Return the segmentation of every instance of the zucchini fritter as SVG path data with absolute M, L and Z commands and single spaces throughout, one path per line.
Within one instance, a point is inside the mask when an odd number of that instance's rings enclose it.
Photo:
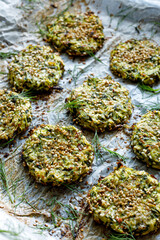
M 52 183 L 53 186 L 76 181 L 82 177 L 88 174 L 91 170 L 91 166 L 93 159 L 93 149 L 91 145 L 82 134 L 81 131 L 72 126 L 63 126 L 41 125 L 35 129 L 31 135 L 27 140 L 23 147 L 23 151 L 22 156 L 26 162 L 29 168 L 29 171 L 33 177 L 34 176 L 37 182 L 46 183 Z
M 136 235 L 144 235 L 157 230 L 160 224 L 160 183 L 153 177 L 145 171 L 137 171 L 131 168 L 122 166 L 117 170 L 116 170 L 103 179 L 99 181 L 99 183 L 91 189 L 88 195 L 88 201 L 91 212 L 94 218 L 98 222 L 103 222 L 106 226 L 110 226 L 113 230 L 118 232 L 123 233 L 131 231 Z
M 118 76 L 123 78 L 124 79 L 128 79 L 132 81 L 138 81 L 143 83 L 147 85 L 151 85 L 155 82 L 160 79 L 160 47 L 155 43 L 149 40 L 136 40 L 132 39 L 127 41 L 123 43 L 118 44 L 115 48 L 111 53 L 110 67 L 113 73 Z
M 15 88 L 19 90 L 28 89 L 32 89 L 36 91 L 48 91 L 52 89 L 58 82 L 58 81 L 62 75 L 64 70 L 64 65 L 62 60 L 58 53 L 53 53 L 53 50 L 48 46 L 42 46 L 38 45 L 34 46 L 30 45 L 27 48 L 19 52 L 19 54 L 14 56 L 11 61 L 9 65 L 9 76 L 10 82 Z
M 147 166 L 151 166 L 154 168 L 160 169 L 160 111 L 149 111 L 147 114 L 143 115 L 141 119 L 134 127 L 131 139 L 131 144 L 133 148 L 134 153 L 136 154 L 138 158 L 147 163 Z
M 60 51 L 66 51 L 69 55 L 82 56 L 89 55 L 89 52 L 95 53 L 98 49 L 102 47 L 104 40 L 103 28 L 102 23 L 99 18 L 98 16 L 94 15 L 94 13 L 92 12 L 83 13 L 75 15 L 67 12 L 62 16 L 58 17 L 53 23 L 47 26 L 48 30 L 48 34 L 47 35 L 48 41 L 52 43 L 54 47 L 55 47 Z
M 12 138 L 17 134 L 26 130 L 30 124 L 32 119 L 31 114 L 31 105 L 29 101 L 18 94 L 14 92 L 3 89 L 4 90 L 0 89 L 0 140 L 3 141 L 7 141 Z
M 75 117 L 74 121 L 84 127 L 92 130 L 103 131 L 106 129 L 111 130 L 119 126 L 128 120 L 131 115 L 132 111 L 132 107 L 131 100 L 129 96 L 129 91 L 119 83 L 114 81 L 110 76 L 108 76 L 102 79 L 90 77 L 83 83 L 83 85 L 73 90 L 72 90 L 71 94 L 67 100 L 68 104 L 68 108 Z

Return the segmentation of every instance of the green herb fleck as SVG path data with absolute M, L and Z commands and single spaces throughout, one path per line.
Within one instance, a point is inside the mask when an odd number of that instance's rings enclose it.
M 5 165 L 3 161 L 2 160 L 1 158 L 0 161 L 0 177 L 2 181 L 3 187 L 6 192 L 8 195 L 10 202 L 13 203 L 13 202 L 9 189 L 9 185 L 6 172 L 5 167 Z

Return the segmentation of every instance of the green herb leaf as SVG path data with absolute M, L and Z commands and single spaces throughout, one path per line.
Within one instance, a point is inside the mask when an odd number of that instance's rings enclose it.
M 9 186 L 6 172 L 5 167 L 5 165 L 3 161 L 2 160 L 1 158 L 0 161 L 0 177 L 2 181 L 3 187 L 6 192 L 8 195 L 10 202 L 13 203 L 13 201 L 9 190 Z
M 13 141 L 15 137 L 13 137 L 13 138 L 6 142 L 0 144 L 0 148 L 6 147 L 9 143 L 13 142 Z
M 115 234 L 117 233 L 113 234 L 110 235 L 108 240 L 136 240 L 133 235 L 129 234 Z
M 7 75 L 9 73 L 5 72 L 1 72 L 0 70 L 0 74 Z
M 97 61 L 105 65 L 106 67 L 107 65 L 106 64 L 97 57 L 96 57 L 92 51 L 85 51 L 89 54 L 88 55 L 92 57 Z
M 17 54 L 19 52 L 5 52 L 7 53 L 3 52 L 0 52 L 0 59 L 4 59 L 9 58 L 12 56 Z
M 65 109 L 71 109 L 69 110 L 77 108 L 83 104 L 84 103 L 85 105 L 84 101 L 83 101 L 76 99 L 70 102 L 65 103 L 61 105 L 57 108 L 55 109 L 59 110 L 59 112 Z
M 139 83 L 138 86 L 139 89 L 145 91 L 152 92 L 156 94 L 160 93 L 160 88 L 156 89 L 153 89 L 153 88 L 142 83 Z
M 159 98 L 157 98 L 157 102 L 153 101 L 155 102 L 149 102 L 148 100 L 147 104 L 142 103 L 136 104 L 134 105 L 137 107 L 141 108 L 142 113 L 143 112 L 147 112 L 149 109 L 149 111 L 154 110 L 160 110 L 160 102 Z
M 104 150 L 110 154 L 111 155 L 118 158 L 118 159 L 122 159 L 125 163 L 128 158 L 125 157 L 116 152 L 109 149 L 105 147 L 101 144 L 98 136 L 97 131 L 95 133 L 94 139 L 93 137 L 92 144 L 94 145 L 95 153 L 96 161 L 98 158 L 102 158 L 103 159 L 101 150 L 103 149 Z
M 125 163 L 128 158 L 125 157 L 116 152 L 109 149 L 103 146 L 101 146 L 103 149 L 113 156 L 119 158 L 117 159 L 122 159 Z

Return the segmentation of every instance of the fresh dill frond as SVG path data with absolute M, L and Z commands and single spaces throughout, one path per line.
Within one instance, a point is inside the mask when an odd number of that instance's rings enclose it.
M 77 220 L 79 216 L 79 215 L 78 211 L 74 209 L 71 205 L 67 204 L 64 204 L 55 199 L 55 202 L 62 207 L 65 212 L 66 212 L 67 216 L 68 217 L 62 217 L 63 220 L 69 220 L 67 219 L 72 220 Z
M 24 202 L 29 206 L 35 210 L 37 210 L 37 208 L 28 201 L 25 196 L 25 193 L 23 193 L 22 196 L 19 197 L 21 198 L 20 202 L 15 205 L 15 212 L 16 210 L 16 209 L 20 204 Z
M 4 59 L 9 58 L 12 56 L 16 55 L 18 52 L 17 51 L 15 52 L 5 52 L 7 53 L 3 52 L 0 52 L 0 59 Z
M 116 30 L 118 30 L 119 27 L 122 22 L 128 17 L 131 12 L 126 13 L 128 14 L 122 16 L 119 20 L 115 29 Z
M 111 14 L 107 5 L 106 9 L 107 13 L 110 18 L 110 20 L 108 26 L 109 27 L 111 27 L 112 20 L 114 16 L 112 13 Z
M 111 237 L 107 240 L 136 240 L 133 234 L 131 227 L 129 227 L 125 222 L 124 225 L 125 229 L 127 229 L 127 232 L 125 233 L 117 233 L 115 232 L 108 237 Z
M 121 14 L 133 8 L 130 6 L 126 8 L 119 11 L 114 15 L 117 16 L 121 16 Z
M 100 141 L 96 130 L 95 133 L 93 140 L 92 139 L 92 143 L 94 148 L 94 154 L 96 158 L 96 163 L 98 160 L 99 159 L 100 159 L 102 163 L 103 161 L 103 159 L 101 151 L 101 146 Z
M 38 93 L 32 89 L 28 89 L 30 90 L 23 91 L 20 93 L 18 94 L 24 98 L 29 99 L 33 101 L 37 96 L 34 96 Z
M 34 101 L 37 96 L 34 96 L 38 93 L 32 89 L 28 89 L 30 90 L 25 90 L 24 92 L 24 90 L 20 93 L 18 93 L 18 95 L 13 94 L 8 98 L 14 99 L 18 98 L 27 99 L 33 101 Z
M 98 136 L 97 131 L 95 133 L 94 139 L 93 137 L 92 143 L 94 147 L 94 151 L 96 159 L 97 161 L 99 157 L 100 158 L 103 160 L 102 151 L 103 150 L 104 150 L 111 155 L 111 156 L 116 157 L 119 159 L 122 159 L 125 163 L 128 158 L 125 157 L 116 152 L 109 149 L 105 147 L 101 144 Z
M 77 86 L 77 81 L 79 78 L 83 73 L 83 69 L 82 69 L 79 71 L 76 70 L 78 69 L 76 64 L 71 72 L 70 70 L 69 72 L 71 75 L 72 79 L 74 82 L 75 86 Z
M 117 23 L 117 25 L 115 29 L 117 31 L 118 30 L 120 25 L 129 15 L 137 10 L 137 9 L 132 10 L 127 13 L 122 15 L 122 13 L 127 11 L 133 8 L 129 7 L 124 9 L 123 9 L 118 12 L 115 16 L 116 17 L 120 17 Z
M 9 140 L 6 142 L 0 144 L 0 148 L 2 148 L 6 147 L 9 143 L 13 142 L 13 141 L 15 137 L 13 137 L 13 138 Z
M 155 110 L 160 110 L 160 102 L 159 98 L 157 98 L 157 102 L 153 101 L 155 102 L 149 102 L 149 101 L 145 104 L 146 103 L 141 103 L 135 104 L 135 106 L 141 109 L 142 113 L 144 113 L 148 111 Z
M 79 224 L 76 222 L 75 224 L 73 221 L 69 221 L 69 225 L 70 229 L 73 239 L 74 240 L 76 239 L 77 235 L 77 228 L 79 228 Z
M 107 65 L 97 57 L 95 55 L 92 51 L 85 51 L 89 54 L 88 55 L 92 57 L 97 61 L 105 65 L 106 67 Z
M 77 188 L 75 185 L 63 184 L 64 186 L 73 192 L 74 192 L 78 193 L 84 191 L 82 190 Z
M 9 73 L 0 71 L 0 74 L 5 75 L 7 75 Z
M 9 189 L 9 185 L 6 172 L 5 167 L 5 165 L 3 161 L 2 160 L 1 158 L 0 161 L 0 177 L 2 181 L 3 188 L 6 192 L 8 195 L 10 202 L 13 203 L 13 202 Z
M 142 83 L 139 83 L 138 86 L 139 89 L 145 91 L 152 92 L 156 94 L 160 93 L 160 88 L 156 89 L 154 89 L 151 87 Z
M 45 38 L 47 36 L 48 32 L 46 30 L 41 28 L 41 24 L 40 26 L 37 22 L 36 25 L 38 29 L 37 33 L 38 33 L 43 37 L 41 38 Z
M 21 233 L 18 232 L 15 232 L 13 231 L 0 229 L 0 233 L 6 233 L 13 236 L 17 236 Z
M 125 163 L 126 161 L 128 158 L 125 157 L 120 154 L 105 147 L 101 145 L 102 149 L 103 149 L 113 156 L 119 158 L 117 159 L 122 159 Z
M 63 15 L 64 15 L 65 12 L 68 11 L 71 6 L 73 6 L 73 4 L 74 0 L 70 0 L 65 3 L 67 4 L 66 8 L 56 15 L 57 18 Z
M 125 234 L 116 233 L 112 234 L 111 234 L 108 239 L 109 240 L 136 240 L 133 235 L 129 234 Z
M 65 109 L 70 109 L 71 110 L 77 108 L 83 104 L 85 102 L 77 99 L 74 100 L 70 102 L 67 102 L 61 105 L 57 108 L 55 109 L 59 110 L 59 112 Z

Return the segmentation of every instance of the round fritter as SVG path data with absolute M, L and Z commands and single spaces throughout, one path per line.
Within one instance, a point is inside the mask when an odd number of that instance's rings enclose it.
M 88 201 L 91 212 L 94 218 L 98 222 L 103 222 L 106 226 L 110 226 L 113 230 L 118 232 L 123 233 L 131 231 L 136 235 L 144 235 L 150 232 L 155 231 L 159 228 L 160 222 L 160 183 L 154 178 L 150 175 L 144 171 L 137 171 L 131 168 L 122 166 L 117 170 L 116 170 L 103 179 L 95 186 L 91 189 L 88 195 Z
M 57 18 L 54 23 L 48 25 L 48 32 L 47 37 L 49 42 L 50 41 L 53 45 L 55 47 L 60 51 L 66 51 L 69 55 L 73 55 L 82 56 L 88 55 L 91 53 L 95 53 L 98 49 L 102 47 L 104 40 L 103 28 L 102 23 L 98 16 L 94 15 L 94 13 L 90 12 L 78 14 L 75 15 L 67 12 L 64 15 Z
M 29 168 L 31 175 L 35 177 L 36 181 L 43 183 L 52 183 L 53 186 L 76 181 L 87 174 L 91 171 L 91 166 L 93 159 L 93 150 L 91 144 L 86 140 L 85 136 L 83 136 L 81 131 L 72 126 L 62 126 L 42 125 L 35 129 L 32 134 L 26 142 L 24 146 L 22 155 L 27 164 Z
M 3 89 L 4 90 L 0 89 L 0 141 L 7 141 L 12 138 L 17 134 L 27 129 L 32 119 L 31 114 L 31 105 L 29 101 L 21 96 L 21 95 L 14 92 Z
M 143 115 L 143 116 L 139 122 L 133 127 L 133 131 L 131 139 L 131 144 L 133 148 L 134 153 L 136 154 L 138 158 L 147 163 L 147 166 L 151 166 L 154 168 L 160 169 L 160 111 L 149 111 L 147 114 Z
M 104 77 L 106 78 L 101 79 L 89 77 L 83 84 L 83 85 L 73 90 L 72 90 L 71 94 L 67 100 L 68 101 L 67 105 L 69 110 L 75 117 L 74 121 L 75 121 L 84 127 L 92 130 L 103 131 L 106 129 L 111 130 L 115 128 L 120 126 L 120 125 L 128 120 L 132 112 L 132 106 L 131 101 L 128 90 L 119 83 L 114 81 L 110 76 Z
M 132 81 L 139 81 L 147 85 L 152 85 L 155 81 L 160 79 L 160 47 L 155 43 L 149 40 L 136 40 L 132 39 L 127 41 L 123 43 L 118 44 L 115 48 L 111 53 L 110 67 L 113 73 L 118 76 L 123 78 L 124 79 L 128 79 Z
M 14 56 L 11 61 L 8 68 L 9 68 L 9 76 L 10 82 L 15 88 L 20 90 L 27 89 L 33 89 L 36 91 L 48 91 L 52 89 L 58 82 L 58 81 L 62 75 L 64 70 L 64 65 L 62 60 L 58 53 L 53 53 L 53 50 L 48 46 L 42 46 L 38 45 L 34 46 L 30 45 L 27 48 L 19 52 L 19 54 Z

